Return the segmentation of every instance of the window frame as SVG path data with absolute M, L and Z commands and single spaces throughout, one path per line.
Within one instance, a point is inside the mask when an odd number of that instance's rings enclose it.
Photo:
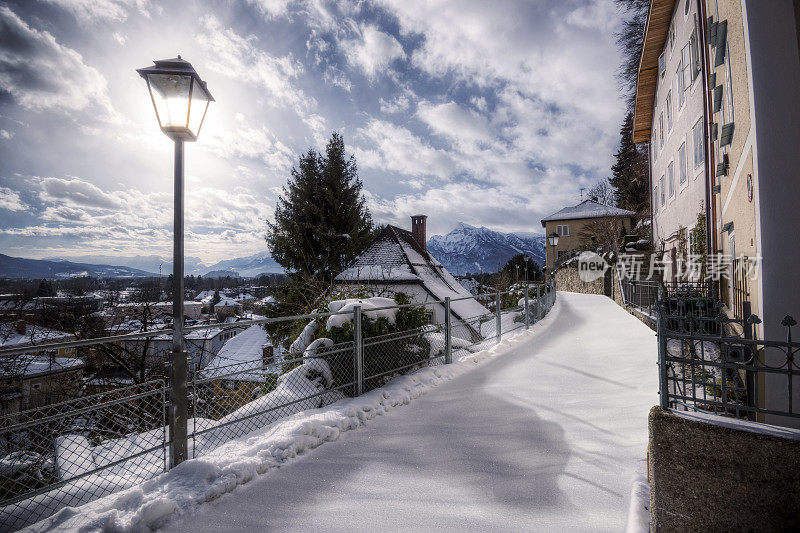
M 672 106 L 672 90 L 670 89 L 667 93 L 665 104 L 667 116 L 667 131 L 670 132 L 672 131 L 674 123 L 673 111 Z
M 660 181 L 659 187 L 660 191 L 660 205 L 662 209 L 664 208 L 666 204 L 665 187 L 665 174 L 662 174 Z
M 688 162 L 686 154 L 686 141 L 684 140 L 681 144 L 678 150 L 679 171 L 678 176 L 678 183 L 680 189 L 688 182 L 687 163 Z
M 568 224 L 565 224 L 561 225 L 557 225 L 556 232 L 557 233 L 559 237 L 569 237 L 569 226 Z
M 666 170 L 668 193 L 668 198 L 671 199 L 675 197 L 675 179 L 674 165 L 675 161 L 673 158 L 668 165 Z
M 703 122 L 702 117 L 697 120 L 692 130 L 693 140 L 693 170 L 695 170 L 703 164 L 705 160 L 704 148 Z M 699 154 L 699 160 L 698 157 L 698 152 Z

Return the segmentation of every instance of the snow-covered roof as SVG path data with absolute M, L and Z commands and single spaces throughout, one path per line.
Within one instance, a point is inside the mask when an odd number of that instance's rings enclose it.
M 428 252 L 415 240 L 411 232 L 389 225 L 381 233 L 373 244 L 359 256 L 351 266 L 335 278 L 337 282 L 372 284 L 411 283 L 419 283 L 437 300 L 442 300 L 446 297 L 454 298 L 471 297 L 470 293 Z M 487 309 L 475 300 L 469 299 L 451 303 L 451 309 L 458 318 L 467 319 L 489 313 Z
M 40 375 L 77 369 L 84 365 L 84 361 L 80 358 L 64 357 L 53 357 L 24 354 L 16 356 L 9 356 L 0 360 L 0 377 L 5 378 L 29 378 Z
M 546 222 L 551 221 L 583 219 L 607 217 L 630 217 L 635 215 L 635 212 L 611 206 L 605 205 L 591 199 L 588 199 L 574 206 L 566 207 L 541 220 L 542 227 L 545 227 Z
M 222 298 L 216 305 L 215 303 L 215 308 L 228 307 L 238 307 L 242 305 L 234 299 L 226 298 Z
M 26 324 L 25 333 L 21 333 L 17 331 L 15 323 L 0 323 L 0 347 L 7 348 L 21 346 L 41 344 L 43 343 L 69 340 L 74 339 L 74 335 L 62 331 L 46 328 L 36 325 Z
M 252 363 L 252 367 L 260 367 L 262 356 L 262 345 L 271 343 L 267 333 L 262 326 L 254 325 L 246 329 L 226 342 L 215 357 L 198 375 L 202 378 L 211 378 L 236 372 L 244 368 L 236 366 L 230 366 L 244 363 Z M 228 378 L 233 380 L 250 381 L 262 381 L 268 372 L 261 369 L 237 374 Z

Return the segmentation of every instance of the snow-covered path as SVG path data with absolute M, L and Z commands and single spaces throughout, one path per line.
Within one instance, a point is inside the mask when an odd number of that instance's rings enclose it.
M 554 310 L 553 323 L 513 350 L 434 389 L 430 393 L 310 452 L 307 456 L 241 487 L 167 529 L 174 531 L 485 531 L 489 530 L 538 531 L 624 531 L 633 476 L 643 471 L 647 444 L 647 412 L 657 401 L 656 343 L 654 333 L 606 297 L 559 292 L 560 304 Z

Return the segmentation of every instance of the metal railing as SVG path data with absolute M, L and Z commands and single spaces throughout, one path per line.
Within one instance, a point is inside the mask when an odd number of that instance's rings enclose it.
M 187 326 L 184 333 L 214 328 L 236 330 L 284 321 L 308 323 L 343 314 L 352 337 L 342 342 L 319 341 L 297 353 L 278 351 L 272 360 L 260 357 L 224 365 L 205 366 L 190 373 L 187 390 L 189 412 L 186 447 L 190 457 L 198 457 L 230 441 L 299 412 L 319 407 L 378 388 L 398 376 L 426 366 L 446 364 L 498 343 L 504 335 L 525 329 L 545 316 L 556 300 L 553 282 L 471 297 L 364 309 L 357 305 L 353 311 L 246 320 L 237 323 Z M 0 417 L 0 530 L 14 530 L 48 517 L 65 506 L 76 506 L 153 477 L 169 469 L 171 444 L 168 431 L 169 390 L 164 381 L 152 381 Z M 387 333 L 377 332 L 371 317 L 375 312 L 422 307 L 439 310 L 445 319 L 440 323 Z M 53 350 L 66 345 L 87 347 L 138 338 L 128 333 L 120 336 L 36 345 L 36 350 Z M 466 301 L 483 302 L 491 311 L 461 318 Z M 19 350 L 0 350 L 0 358 L 13 357 Z M 149 337 L 168 334 L 172 331 L 144 332 Z
M 800 369 L 796 357 L 800 349 L 800 343 L 792 341 L 791 328 L 797 323 L 788 315 L 781 324 L 786 328 L 786 341 L 754 339 L 753 328 L 761 320 L 750 314 L 750 302 L 742 303 L 748 319 L 730 318 L 721 312 L 722 304 L 715 305 L 716 314 L 710 312 L 703 301 L 687 302 L 680 306 L 669 306 L 664 298 L 657 307 L 657 319 L 660 403 L 662 408 L 697 411 L 782 425 L 800 417 Z

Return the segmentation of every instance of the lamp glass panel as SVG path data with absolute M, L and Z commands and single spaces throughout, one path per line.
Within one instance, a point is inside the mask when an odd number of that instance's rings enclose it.
M 148 79 L 151 92 L 160 123 L 162 128 L 186 128 L 189 106 L 189 93 L 192 76 L 186 75 L 164 74 L 149 74 Z
M 189 121 L 188 126 L 191 133 L 197 138 L 199 134 L 209 102 L 208 95 L 200 83 L 193 79 L 193 86 L 191 94 L 191 104 L 189 112 Z

